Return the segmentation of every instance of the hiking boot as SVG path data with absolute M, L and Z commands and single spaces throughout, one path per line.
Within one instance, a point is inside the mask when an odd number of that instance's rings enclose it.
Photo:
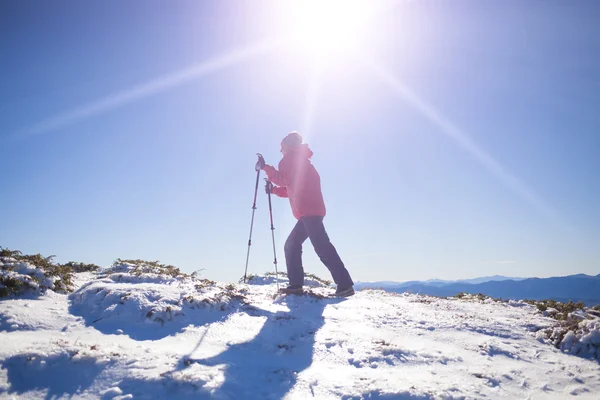
M 281 288 L 279 291 L 280 294 L 289 295 L 302 295 L 304 292 L 302 287 L 291 287 L 289 286 L 285 288 Z
M 351 287 L 345 288 L 343 289 L 339 288 L 336 290 L 335 295 L 339 297 L 348 297 L 354 295 L 355 293 L 353 286 L 349 286 Z

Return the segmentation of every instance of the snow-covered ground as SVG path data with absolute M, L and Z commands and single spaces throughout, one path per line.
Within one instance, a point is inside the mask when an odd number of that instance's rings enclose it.
M 520 302 L 499 302 L 474 296 L 448 299 L 365 290 L 348 299 L 324 297 L 333 290 L 312 279 L 310 294 L 302 296 L 275 297 L 273 277 L 255 277 L 247 284 L 221 284 L 199 279 L 153 272 L 124 263 L 109 270 L 77 274 L 74 283 L 77 289 L 69 295 L 48 291 L 0 301 L 0 398 L 199 399 L 394 399 L 567 398 L 600 398 L 600 322 L 582 315 L 586 329 L 579 334 L 561 335 L 558 349 L 552 343 L 557 321 L 541 314 L 534 306 Z

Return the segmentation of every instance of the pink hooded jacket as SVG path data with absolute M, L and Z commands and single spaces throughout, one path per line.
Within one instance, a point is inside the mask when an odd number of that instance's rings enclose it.
M 274 187 L 272 192 L 280 197 L 289 197 L 290 203 L 294 217 L 299 219 L 305 216 L 326 216 L 326 210 L 321 190 L 320 177 L 315 168 L 310 161 L 313 153 L 309 148 L 307 144 L 302 144 L 295 148 L 290 148 L 280 161 L 278 166 L 279 170 L 269 165 L 265 165 L 264 169 L 267 174 L 269 180 L 279 187 Z

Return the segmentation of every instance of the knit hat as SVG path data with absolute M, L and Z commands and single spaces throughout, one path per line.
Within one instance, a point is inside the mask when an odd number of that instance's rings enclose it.
M 281 143 L 281 146 L 285 148 L 294 148 L 300 146 L 302 143 L 302 137 L 298 132 L 294 131 L 285 136 Z

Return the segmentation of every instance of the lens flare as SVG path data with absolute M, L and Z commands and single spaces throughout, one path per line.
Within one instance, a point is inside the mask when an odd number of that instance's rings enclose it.
M 405 84 L 388 70 L 370 60 L 364 60 L 365 64 L 371 69 L 373 73 L 385 82 L 388 86 L 402 97 L 406 102 L 419 111 L 431 122 L 439 127 L 441 133 L 452 139 L 457 145 L 473 157 L 504 184 L 508 188 L 530 204 L 548 218 L 561 224 L 570 231 L 575 230 L 563 221 L 557 210 L 549 205 L 530 187 L 511 173 L 488 153 L 477 145 L 466 133 L 447 118 L 440 111 L 420 97 Z
M 18 138 L 42 134 L 62 128 L 78 122 L 107 112 L 133 102 L 159 93 L 201 77 L 239 63 L 253 56 L 260 55 L 277 48 L 282 42 L 281 40 L 258 43 L 244 48 L 235 50 L 228 53 L 166 75 L 121 91 L 49 118 L 37 124 L 13 134 L 13 138 Z

